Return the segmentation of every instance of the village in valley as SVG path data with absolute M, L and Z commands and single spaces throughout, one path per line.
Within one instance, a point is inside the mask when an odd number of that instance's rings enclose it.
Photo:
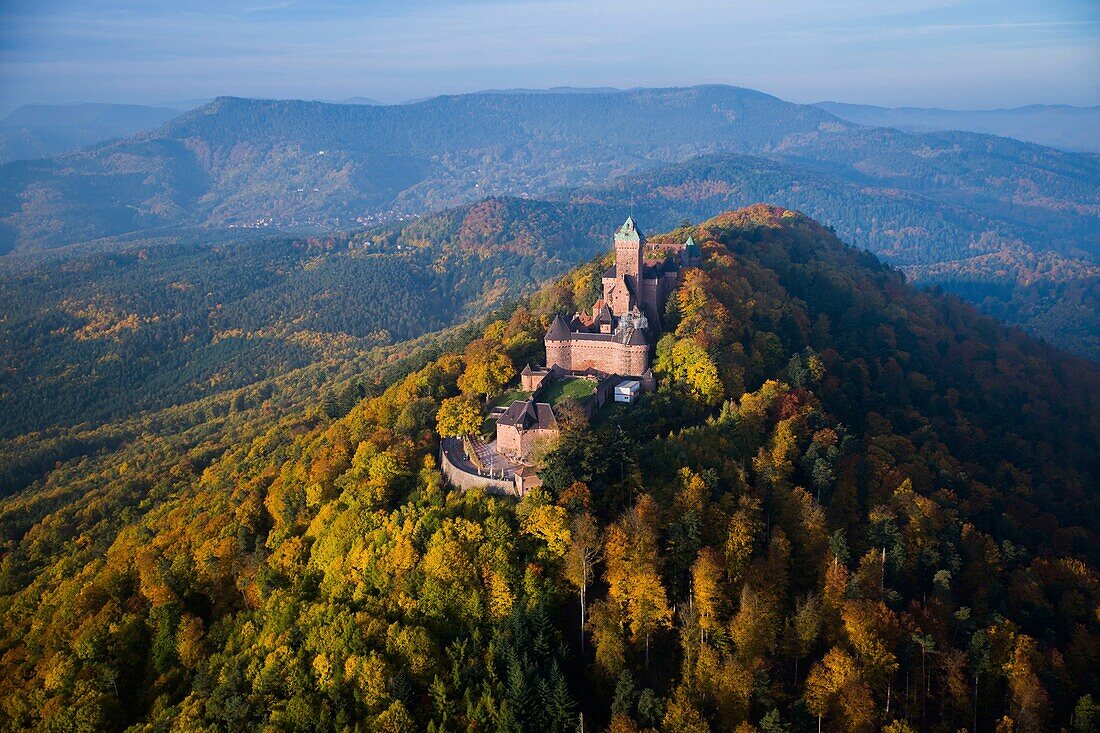
M 609 402 L 632 404 L 642 393 L 656 391 L 656 381 L 649 362 L 662 329 L 662 314 L 684 268 L 698 263 L 701 251 L 690 237 L 682 242 L 648 242 L 631 215 L 614 234 L 615 261 L 602 275 L 602 294 L 587 312 L 577 312 L 569 319 L 557 314 L 544 337 L 546 362 L 543 366 L 526 365 L 519 377 L 519 382 L 488 406 L 482 434 L 444 437 L 441 444 L 441 464 L 449 481 L 460 488 L 486 487 L 491 492 L 521 496 L 541 484 L 534 459 L 540 449 L 559 435 L 559 418 L 564 410 L 579 409 L 589 421 Z

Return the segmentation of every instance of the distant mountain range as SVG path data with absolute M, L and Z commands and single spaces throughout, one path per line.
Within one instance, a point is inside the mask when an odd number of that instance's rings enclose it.
M 17 160 L 43 158 L 71 151 L 83 147 L 157 128 L 183 112 L 211 103 L 213 99 L 192 99 L 166 102 L 154 105 L 134 105 L 101 103 L 37 104 L 18 107 L 0 120 L 0 163 Z M 335 103 L 355 105 L 384 105 L 385 103 L 369 97 L 358 96 L 340 100 Z
M 832 102 L 820 102 L 815 105 L 844 120 L 865 125 L 889 127 L 918 132 L 949 130 L 959 130 L 997 135 L 1064 149 L 1100 153 L 1100 106 L 1080 107 L 1065 105 L 1031 105 L 1008 109 L 978 110 L 957 110 L 907 107 L 893 108 Z
M 1096 268 L 1100 253 L 1100 158 L 967 131 L 916 133 L 849 123 L 816 106 L 792 104 L 756 91 L 723 86 L 678 89 L 529 93 L 517 91 L 439 97 L 421 102 L 387 106 L 221 98 L 177 117 L 155 130 L 48 159 L 0 165 L 0 250 L 35 250 L 155 228 L 184 226 L 357 228 L 497 195 L 547 198 L 577 204 L 594 201 L 623 210 L 634 200 L 661 227 L 718 210 L 764 201 L 802 210 L 832 226 L 845 241 L 872 251 L 922 281 L 943 283 L 1001 316 L 1082 353 L 1100 354 L 1096 327 Z
M 181 108 L 134 105 L 81 103 L 69 105 L 27 105 L 14 110 L 0 121 L 0 162 L 46 157 L 113 138 L 129 136 L 161 125 L 182 112 Z

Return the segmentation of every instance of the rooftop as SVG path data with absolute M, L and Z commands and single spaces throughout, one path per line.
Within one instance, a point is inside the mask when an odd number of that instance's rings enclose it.
M 636 223 L 631 215 L 624 223 L 616 233 L 616 238 L 640 239 L 644 237 L 638 229 Z
M 536 403 L 530 400 L 517 400 L 497 419 L 498 425 L 515 426 L 523 430 L 540 429 L 552 429 L 556 427 L 556 420 L 550 404 L 542 402 Z

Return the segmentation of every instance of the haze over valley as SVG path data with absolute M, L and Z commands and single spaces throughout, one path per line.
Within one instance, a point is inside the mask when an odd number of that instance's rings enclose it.
M 17 253 L 169 227 L 290 229 L 312 233 L 353 230 L 494 196 L 534 197 L 559 202 L 602 203 L 628 209 L 631 200 L 661 227 L 763 200 L 801 210 L 832 226 L 845 241 L 872 251 L 922 285 L 941 285 L 1005 320 L 1071 350 L 1095 357 L 1100 353 L 1095 286 L 1100 246 L 1100 166 L 1096 157 L 971 132 L 901 132 L 846 122 L 815 107 L 791 104 L 762 93 L 733 87 L 708 86 L 679 89 L 535 93 L 516 91 L 442 97 L 396 106 L 221 98 L 173 118 L 161 127 L 51 158 L 6 163 L 0 169 L 0 246 Z

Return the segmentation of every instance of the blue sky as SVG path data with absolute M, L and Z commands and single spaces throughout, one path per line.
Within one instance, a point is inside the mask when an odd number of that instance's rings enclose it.
M 0 108 L 28 102 L 104 101 L 150 103 L 231 95 L 266 97 L 338 99 L 362 95 L 388 101 L 501 87 L 598 86 L 631 87 L 726 83 L 759 89 L 795 102 L 831 100 L 879 104 L 979 108 L 1041 103 L 1100 104 L 1100 0 L 775 0 L 751 3 L 738 0 L 632 0 L 407 0 L 403 2 L 336 2 L 265 0 L 247 2 L 106 0 L 102 2 L 0 0 Z

